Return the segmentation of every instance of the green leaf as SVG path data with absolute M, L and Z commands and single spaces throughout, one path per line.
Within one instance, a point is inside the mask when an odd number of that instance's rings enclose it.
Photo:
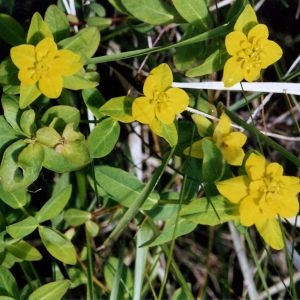
M 122 2 L 124 1 L 120 0 L 108 0 L 111 5 L 118 11 L 126 15 L 128 14 L 128 12 L 124 6 Z
M 172 0 L 172 2 L 176 9 L 183 18 L 188 22 L 194 24 L 198 26 L 203 30 L 207 30 L 210 26 L 212 22 L 209 11 L 207 6 L 207 2 L 204 0 L 187 0 L 183 1 L 179 0 Z
M 41 16 L 38 12 L 35 12 L 32 17 L 28 31 L 26 41 L 29 44 L 37 45 L 41 40 L 42 40 L 47 37 L 53 37 L 52 33 L 50 29 Z
M 194 77 L 206 75 L 220 70 L 223 68 L 224 64 L 228 57 L 227 51 L 224 49 L 217 49 L 217 50 L 207 57 L 207 59 L 200 65 L 196 67 L 190 69 L 186 72 L 186 76 L 190 77 Z
M 180 213 L 181 217 L 197 224 L 200 224 L 214 226 L 231 220 L 235 220 L 239 218 L 238 206 L 231 203 L 223 197 L 218 195 L 209 198 L 196 198 L 187 205 L 183 205 Z
M 170 222 L 167 222 L 163 230 L 157 237 L 150 241 L 145 243 L 143 246 L 146 245 L 150 247 L 151 247 L 164 244 L 170 241 L 174 238 L 187 234 L 191 232 L 196 228 L 197 224 L 188 220 L 181 218 L 175 219 L 177 218 L 172 218 Z M 176 219 L 177 225 L 175 224 L 174 219 L 175 221 Z M 174 234 L 175 227 L 176 225 L 176 231 Z
M 100 42 L 100 35 L 98 29 L 95 27 L 89 27 L 87 28 L 81 29 L 75 36 L 65 39 L 59 42 L 58 45 L 63 48 L 66 49 L 73 51 L 80 54 L 82 58 L 82 63 L 86 63 L 87 59 L 93 56 L 97 49 L 98 49 Z
M 15 299 L 19 299 L 19 293 L 17 283 L 14 277 L 10 271 L 4 267 L 0 265 L 0 291 L 2 296 L 9 296 Z
M 121 122 L 128 123 L 132 122 L 135 120 L 133 119 L 131 110 L 134 99 L 130 97 L 126 96 L 122 96 L 114 98 L 113 98 L 107 101 L 99 110 L 102 114 L 109 116 Z
M 99 91 L 99 90 L 95 88 L 90 88 L 92 89 L 86 89 L 82 90 L 82 96 L 85 103 L 88 109 L 92 112 L 96 119 L 103 117 L 103 115 L 99 110 L 100 106 L 105 103 L 105 100 L 103 96 Z
M 255 11 L 254 10 L 250 4 L 246 5 L 243 11 L 238 18 L 234 26 L 234 30 L 242 31 L 247 35 L 249 30 L 253 27 L 258 24 L 258 22 Z
M 113 299 L 131 299 L 133 286 L 132 275 L 129 268 L 121 261 L 117 258 L 113 256 L 110 256 L 107 260 L 104 266 L 104 275 L 105 281 L 110 290 L 112 290 L 114 285 L 114 280 L 117 275 L 121 276 L 120 277 L 118 290 L 115 292 L 120 296 Z M 120 268 L 120 264 L 121 264 L 122 270 L 118 269 Z M 118 271 L 121 271 L 121 274 L 118 274 Z
M 76 264 L 76 252 L 74 247 L 72 243 L 61 233 L 51 228 L 43 226 L 39 226 L 39 233 L 42 241 L 48 252 L 55 258 L 59 260 L 64 263 L 73 265 Z
M 202 42 L 195 42 L 193 44 L 177 48 L 175 53 L 174 56 L 174 62 L 177 69 L 181 71 L 189 69 L 198 65 L 201 60 L 203 60 L 203 58 L 206 53 L 206 49 L 207 49 L 206 45 Z M 184 33 L 182 37 L 181 41 L 187 40 L 196 36 L 202 33 L 201 27 L 190 24 L 189 25 L 184 27 Z M 205 46 L 205 51 L 199 51 L 199 49 L 203 49 Z
M 78 226 L 83 224 L 87 221 L 91 219 L 91 213 L 86 211 L 70 208 L 72 209 L 68 209 L 64 214 L 64 218 L 67 223 L 72 226 Z
M 143 22 L 148 23 L 153 25 L 157 25 L 173 21 L 174 17 L 170 8 L 164 1 L 160 0 L 150 0 L 152 1 L 144 0 L 138 0 L 140 1 L 132 0 L 123 0 L 122 3 L 127 11 L 131 14 L 136 18 L 143 21 Z
M 15 239 L 20 239 L 28 235 L 34 231 L 37 228 L 38 224 L 37 220 L 33 217 L 30 216 L 25 219 L 19 222 L 13 224 L 6 227 L 7 232 Z
M 204 182 L 209 183 L 213 183 L 223 176 L 224 168 L 225 167 L 223 158 L 222 154 L 218 148 L 216 146 L 214 142 L 207 138 L 203 138 L 205 139 L 202 139 L 203 161 L 202 168 L 202 175 Z
M 11 192 L 21 188 L 25 188 L 36 180 L 39 175 L 42 166 L 43 154 L 43 150 L 40 145 L 36 144 L 28 144 L 21 140 L 18 140 L 8 147 L 5 151 L 2 160 L 0 168 L 0 172 L 1 182 L 3 189 Z
M 0 196 L 1 200 L 14 209 L 17 209 L 25 206 L 29 201 L 30 197 L 26 190 L 27 189 L 19 189 L 13 192 L 8 192 L 3 189 L 1 185 L 0 186 Z
M 53 147 L 59 143 L 62 137 L 59 134 L 53 127 L 43 127 L 39 129 L 38 129 L 36 133 L 36 141 L 41 144 L 49 147 Z
M 7 58 L 1 61 L 0 66 L 0 83 L 4 85 L 19 85 L 20 83 L 18 76 L 19 69 L 15 66 L 10 58 L 10 57 Z M 3 97 L 5 95 L 4 93 Z M 6 92 L 7 94 L 7 89 Z
M 91 4 L 90 2 L 90 7 L 95 13 L 97 15 L 101 17 L 104 17 L 106 13 L 105 8 L 100 4 L 93 2 Z
M 121 169 L 108 166 L 99 166 L 95 168 L 95 177 L 97 182 L 107 193 L 112 199 L 126 207 L 130 207 L 132 204 L 140 194 L 145 185 L 141 182 L 134 176 L 129 173 L 124 171 Z M 155 193 L 151 193 L 143 205 L 141 209 L 147 210 L 151 209 L 158 202 L 159 196 Z
M 70 26 L 67 17 L 63 11 L 59 9 L 56 5 L 50 5 L 47 9 L 45 15 L 45 22 L 49 27 L 54 36 L 54 40 L 57 42 L 61 40 L 70 36 Z
M 58 280 L 60 281 L 51 282 L 44 285 L 35 290 L 32 294 L 30 294 L 28 299 L 31 300 L 51 300 L 55 299 L 56 300 L 60 300 L 70 287 L 72 283 L 68 280 Z
M 18 101 L 18 97 L 16 96 L 9 95 L 3 94 L 1 100 L 2 106 L 4 111 L 4 115 L 6 120 L 16 132 L 17 133 L 24 135 L 23 134 L 19 126 L 18 122 L 20 115 L 20 113 Z
M 106 18 L 95 16 L 90 16 L 87 20 L 87 25 L 90 26 L 94 26 L 98 28 L 100 30 L 102 30 L 108 27 L 112 24 L 112 19 L 110 18 Z
M 88 156 L 88 160 L 86 158 L 87 154 L 88 155 L 88 151 L 87 147 L 81 149 L 81 151 L 83 150 L 84 157 L 80 157 L 78 156 L 83 156 L 79 153 L 75 153 L 77 155 L 73 155 L 75 150 L 76 152 L 76 146 L 73 150 L 71 154 L 68 150 L 65 157 L 59 152 L 58 152 L 54 149 L 50 148 L 46 146 L 43 146 L 44 150 L 44 157 L 43 166 L 46 168 L 55 172 L 62 173 L 74 171 L 79 169 L 86 165 L 90 160 Z M 80 161 L 76 161 L 76 157 L 79 157 Z M 67 159 L 66 156 L 69 156 L 70 160 Z M 80 145 L 80 140 L 79 143 Z
M 155 127 L 151 126 L 150 127 L 154 132 L 154 133 L 163 138 L 168 142 L 171 147 L 173 147 L 177 144 L 178 140 L 178 135 L 176 125 L 173 123 L 169 124 L 165 124 L 160 122 Z
M 68 89 L 75 90 L 88 89 L 96 87 L 99 83 L 98 82 L 89 80 L 78 74 L 75 75 L 63 77 L 63 87 Z
M 37 84 L 29 85 L 21 84 L 20 89 L 20 96 L 19 105 L 21 109 L 23 109 L 25 108 L 36 100 L 41 94 L 41 92 L 38 87 Z
M 65 105 L 57 105 L 49 108 L 43 115 L 41 119 L 41 120 L 45 125 L 49 125 L 54 121 L 56 121 L 55 126 L 57 130 L 64 129 L 67 124 L 72 123 L 73 123 L 74 128 L 77 128 L 79 124 L 80 120 L 80 113 L 78 109 L 77 108 Z
M 1 39 L 5 41 L 7 43 L 12 46 L 14 46 L 25 43 L 25 38 L 26 34 L 23 28 L 15 19 L 8 15 L 1 13 L 0 14 L 0 28 L 1 36 L 0 34 Z
M 90 220 L 88 220 L 85 224 L 86 229 L 90 236 L 92 237 L 96 237 L 99 232 L 99 225 L 96 223 Z
M 28 243 L 22 240 L 15 243 L 6 245 L 6 250 L 18 258 L 23 260 L 30 261 L 36 261 L 41 259 L 42 257 L 41 253 L 35 248 Z
M 0 150 L 10 142 L 16 139 L 17 137 L 16 133 L 13 129 L 4 118 L 3 116 L 0 116 Z
M 23 132 L 26 136 L 31 137 L 36 130 L 35 117 L 35 113 L 33 109 L 29 109 L 22 112 L 20 119 L 20 126 Z
M 72 187 L 73 186 L 69 185 L 67 187 L 62 190 L 57 194 L 53 195 L 42 207 L 37 213 L 36 216 L 37 221 L 40 223 L 45 221 L 50 220 L 56 216 L 61 213 L 61 212 L 64 208 L 69 200 L 71 196 L 72 191 Z
M 29 143 L 20 153 L 18 156 L 18 165 L 23 169 L 23 173 L 26 184 L 29 182 L 31 183 L 35 181 L 38 177 L 41 170 L 44 157 L 44 153 L 43 148 L 40 144 L 36 143 Z
M 113 149 L 119 137 L 120 131 L 120 127 L 119 123 L 111 118 L 107 118 L 99 122 L 90 134 L 87 139 L 88 145 L 89 151 L 90 149 L 90 154 L 92 158 L 98 158 L 103 157 L 110 153 Z

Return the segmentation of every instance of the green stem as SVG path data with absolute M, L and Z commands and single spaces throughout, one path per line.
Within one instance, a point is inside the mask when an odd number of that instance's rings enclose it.
M 171 149 L 171 150 L 167 157 L 162 161 L 162 164 L 154 173 L 151 180 L 148 182 L 136 200 L 133 204 L 126 212 L 117 225 L 106 240 L 105 240 L 103 244 L 105 247 L 109 247 L 112 242 L 116 240 L 125 229 L 130 221 L 133 219 L 138 212 L 140 208 L 146 200 L 157 184 L 159 180 L 163 174 L 166 167 L 173 154 L 175 147 Z
M 269 289 L 266 282 L 265 277 L 263 272 L 259 261 L 252 241 L 248 232 L 246 230 L 245 237 L 249 248 L 256 267 L 260 278 L 263 286 L 267 295 L 268 300 L 272 300 L 271 295 L 270 297 Z
M 85 228 L 86 243 L 87 251 L 87 259 L 88 263 L 87 270 L 87 299 L 92 300 L 94 299 L 94 294 L 93 275 L 93 265 L 92 252 L 91 241 L 91 237 L 86 227 Z

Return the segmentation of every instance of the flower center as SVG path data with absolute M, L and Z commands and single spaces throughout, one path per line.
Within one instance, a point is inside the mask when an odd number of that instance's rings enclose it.
M 246 70 L 248 72 L 252 70 L 250 69 L 256 68 L 254 69 L 261 68 L 263 52 L 261 47 L 259 43 L 259 41 L 253 40 L 252 43 L 247 42 L 246 45 L 244 42 L 241 46 L 242 49 L 237 52 L 237 55 L 242 64 L 242 68 Z
M 169 100 L 169 99 L 168 95 L 164 92 L 160 92 L 156 91 L 154 95 L 154 99 L 157 103 L 158 104 L 167 104 Z

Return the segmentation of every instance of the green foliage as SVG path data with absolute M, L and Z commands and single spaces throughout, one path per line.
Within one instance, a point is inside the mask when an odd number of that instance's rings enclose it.
M 269 284 L 276 285 L 276 278 L 293 278 L 295 272 L 291 266 L 297 262 L 297 251 L 292 244 L 297 241 L 297 219 L 293 228 L 270 218 L 278 230 L 255 221 L 253 230 L 242 224 L 240 199 L 235 195 L 231 201 L 231 187 L 227 188 L 228 198 L 221 195 L 220 183 L 244 175 L 248 149 L 265 153 L 267 160 L 282 160 L 282 168 L 288 169 L 289 176 L 281 177 L 292 182 L 289 195 L 297 197 L 299 182 L 296 168 L 300 166 L 296 145 L 299 128 L 296 118 L 299 111 L 294 94 L 283 97 L 279 94 L 267 106 L 262 93 L 210 91 L 202 89 L 190 89 L 188 84 L 221 80 L 224 66 L 230 57 L 225 46 L 226 35 L 236 29 L 247 34 L 260 20 L 247 0 L 235 1 L 231 6 L 204 0 L 144 0 L 74 1 L 75 11 L 63 1 L 50 5 L 42 0 L 35 8 L 32 0 L 26 1 L 26 17 L 22 16 L 16 0 L 0 1 L 0 38 L 1 42 L 0 77 L 1 94 L 0 143 L 0 299 L 147 299 L 244 298 L 255 299 L 264 293 L 271 299 Z M 284 56 L 274 69 L 261 74 L 261 81 L 280 80 L 298 82 L 299 72 L 293 60 L 297 37 L 291 30 L 283 29 L 279 35 L 268 18 L 270 36 L 282 45 Z M 216 127 L 223 112 L 234 122 L 244 129 L 248 139 L 244 148 L 246 155 L 242 166 L 231 165 L 224 158 L 224 149 L 241 148 L 234 128 L 229 124 L 229 129 Z M 284 238 L 286 256 L 274 268 L 257 236 L 255 228 L 263 232 L 264 242 Z M 56 51 L 30 52 L 45 37 L 53 38 L 64 59 L 54 66 L 43 63 Z M 246 259 L 254 261 L 259 277 L 254 270 L 241 268 L 242 276 L 247 279 L 247 291 L 236 287 L 244 287 L 238 264 L 233 268 L 227 257 L 240 258 L 240 250 Z M 42 92 L 42 85 L 58 71 L 61 76 L 60 86 L 51 79 L 50 89 L 58 89 L 62 92 L 53 99 Z M 177 92 L 166 93 L 176 86 L 173 82 L 187 84 L 185 89 L 187 106 L 173 101 Z M 29 45 L 17 59 L 27 67 L 23 70 L 11 55 L 12 47 Z M 281 297 L 297 299 L 297 287 L 292 279 Z M 288 143 L 283 139 L 278 143 L 261 132 L 261 123 L 278 138 L 284 134 L 288 135 Z M 64 62 L 71 58 L 70 52 L 81 61 L 73 74 Z M 252 185 L 245 191 L 249 179 L 243 176 L 238 195 L 254 189 Z M 248 245 L 236 248 L 244 239 L 236 238 L 233 230 L 235 226 L 246 239 Z M 136 115 L 134 100 L 147 97 L 147 107 L 140 106 Z M 266 20 L 265 11 L 258 9 L 258 16 Z M 277 273 L 272 277 L 268 275 L 269 267 Z M 169 124 L 168 112 L 176 117 Z M 257 295 L 250 295 L 253 287 L 258 290 Z M 272 179 L 262 180 L 266 187 Z M 235 134 L 227 140 L 229 130 Z M 272 195 L 282 186 L 277 184 Z M 173 112 L 168 103 L 175 103 Z M 157 79 L 152 81 L 154 68 Z M 229 228 L 221 226 L 229 221 Z M 289 36 L 288 46 L 284 37 Z

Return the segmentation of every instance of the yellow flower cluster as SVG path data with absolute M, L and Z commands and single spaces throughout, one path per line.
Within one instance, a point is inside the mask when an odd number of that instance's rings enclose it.
M 63 78 L 66 76 L 71 76 L 80 70 L 83 65 L 80 61 L 80 56 L 69 50 L 65 49 L 58 49 L 56 44 L 50 36 L 40 41 L 36 46 L 27 44 L 16 46 L 11 49 L 11 58 L 13 62 L 19 69 L 18 77 L 21 83 L 20 92 L 21 104 L 22 102 L 22 97 L 26 96 L 26 92 L 32 88 L 37 90 L 36 97 L 38 97 L 41 93 L 50 98 L 56 98 L 60 96 L 63 86 Z
M 231 202 L 237 204 L 239 207 L 240 221 L 242 225 L 247 226 L 255 225 L 258 231 L 268 245 L 275 249 L 282 249 L 284 245 L 283 237 L 281 231 L 278 221 L 278 217 L 288 218 L 297 215 L 299 211 L 299 204 L 297 195 L 300 191 L 300 180 L 296 177 L 283 175 L 283 169 L 281 165 L 277 163 L 270 163 L 262 156 L 251 152 L 245 163 L 246 175 L 243 175 L 219 182 L 216 185 L 219 192 Z
M 224 86 L 229 87 L 245 79 L 247 81 L 251 82 L 259 78 L 261 70 L 266 68 L 280 59 L 282 55 L 282 50 L 278 44 L 268 39 L 269 34 L 267 26 L 263 24 L 257 24 L 250 29 L 249 32 L 242 31 L 239 26 L 235 26 L 235 30 L 226 36 L 225 41 L 226 50 L 231 57 L 227 60 L 224 67 L 223 78 Z M 248 5 L 248 11 L 253 9 Z M 240 23 L 238 19 L 237 24 Z M 253 13 L 255 15 L 254 10 Z
M 186 92 L 179 88 L 170 87 L 173 81 L 173 77 L 171 69 L 167 64 L 163 63 L 152 70 L 146 79 L 143 88 L 144 96 L 135 99 L 132 106 L 132 114 L 134 119 L 144 124 L 148 124 L 150 128 L 154 127 L 155 128 L 159 122 L 165 124 L 169 124 L 173 123 L 175 116 L 185 110 L 188 105 L 189 98 Z

